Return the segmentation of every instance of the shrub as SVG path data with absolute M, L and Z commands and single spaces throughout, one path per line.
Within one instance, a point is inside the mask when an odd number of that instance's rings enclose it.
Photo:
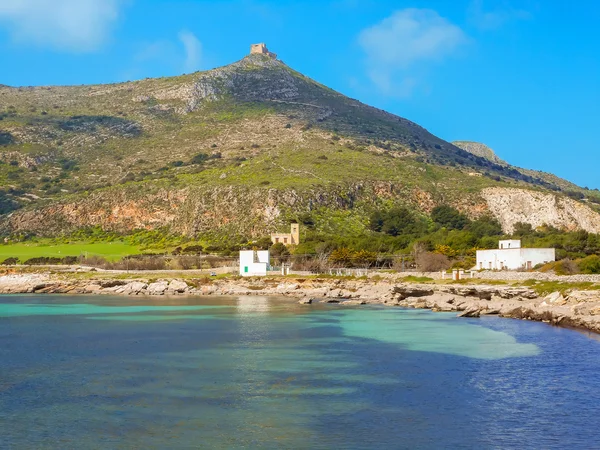
M 596 255 L 591 255 L 578 261 L 578 266 L 582 273 L 589 274 L 600 274 L 600 256 Z
M 428 252 L 421 252 L 416 255 L 415 260 L 418 269 L 424 272 L 433 272 L 448 269 L 451 265 L 449 258 L 446 256 L 441 254 Z
M 62 259 L 57 257 L 35 257 L 29 259 L 24 262 L 25 265 L 55 265 L 62 264 Z
M 14 143 L 14 139 L 13 136 L 9 133 L 0 131 L 0 146 L 4 145 L 8 145 Z
M 272 257 L 278 258 L 287 256 L 291 255 L 287 247 L 282 243 L 274 243 L 270 248 L 270 253 Z
M 575 274 L 579 272 L 579 267 L 577 263 L 567 258 L 556 263 L 554 267 L 555 273 L 559 275 L 570 275 Z
M 190 164 L 202 164 L 205 162 L 209 159 L 208 155 L 203 153 L 200 153 L 196 155 L 190 160 Z
M 2 263 L 2 265 L 15 265 L 19 263 L 19 259 L 15 257 L 8 257 L 10 258 L 6 258 Z
M 520 237 L 533 235 L 534 231 L 532 225 L 528 223 L 519 222 L 514 225 L 514 228 L 513 235 L 516 236 Z
M 350 266 L 353 258 L 353 253 L 349 248 L 342 247 L 332 251 L 329 257 L 330 262 L 335 265 L 346 267 Z
M 192 245 L 188 246 L 181 250 L 181 253 L 188 254 L 201 254 L 205 248 L 201 245 L 196 244 L 198 245 Z

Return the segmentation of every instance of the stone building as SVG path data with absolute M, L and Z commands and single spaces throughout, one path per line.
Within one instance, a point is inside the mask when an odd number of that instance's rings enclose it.
M 273 244 L 282 243 L 287 246 L 292 245 L 297 245 L 300 243 L 299 228 L 299 224 L 293 223 L 291 226 L 290 234 L 280 233 L 271 234 L 271 240 Z
M 275 53 L 269 51 L 266 46 L 265 43 L 259 43 L 257 44 L 251 44 L 250 53 L 251 54 L 263 54 L 275 59 L 278 57 Z
M 555 260 L 555 248 L 521 248 L 521 240 L 500 240 L 498 249 L 490 250 L 478 250 L 476 253 L 476 270 L 507 270 L 530 269 L 539 264 L 544 264 Z

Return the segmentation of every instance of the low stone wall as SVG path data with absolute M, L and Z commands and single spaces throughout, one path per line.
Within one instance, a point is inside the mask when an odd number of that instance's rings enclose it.
M 474 278 L 489 280 L 512 281 L 524 281 L 528 280 L 547 281 L 574 282 L 589 282 L 600 283 L 600 274 L 588 275 L 584 274 L 570 275 L 557 275 L 552 273 L 530 272 L 500 271 L 483 271 L 481 272 L 475 272 Z

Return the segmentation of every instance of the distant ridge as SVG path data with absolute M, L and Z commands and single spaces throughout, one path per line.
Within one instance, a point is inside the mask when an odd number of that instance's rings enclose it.
M 504 165 L 509 165 L 505 161 L 498 157 L 492 149 L 486 145 L 481 143 L 470 141 L 453 141 L 452 144 L 476 156 L 484 158 L 488 160 L 497 164 Z

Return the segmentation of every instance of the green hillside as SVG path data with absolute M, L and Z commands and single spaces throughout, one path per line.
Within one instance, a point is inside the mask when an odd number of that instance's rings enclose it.
M 0 232 L 12 242 L 32 236 L 45 237 L 65 236 L 93 227 L 124 236 L 144 230 L 161 229 L 167 234 L 208 243 L 236 236 L 255 240 L 301 217 L 317 232 L 358 236 L 369 232 L 369 219 L 374 212 L 402 205 L 425 219 L 437 205 L 451 205 L 472 219 L 490 214 L 480 191 L 490 187 L 513 187 L 574 196 L 592 206 L 600 197 L 557 178 L 512 167 L 503 162 L 476 155 L 440 139 L 413 122 L 353 100 L 310 79 L 267 55 L 250 55 L 229 66 L 183 76 L 95 86 L 0 87 Z

